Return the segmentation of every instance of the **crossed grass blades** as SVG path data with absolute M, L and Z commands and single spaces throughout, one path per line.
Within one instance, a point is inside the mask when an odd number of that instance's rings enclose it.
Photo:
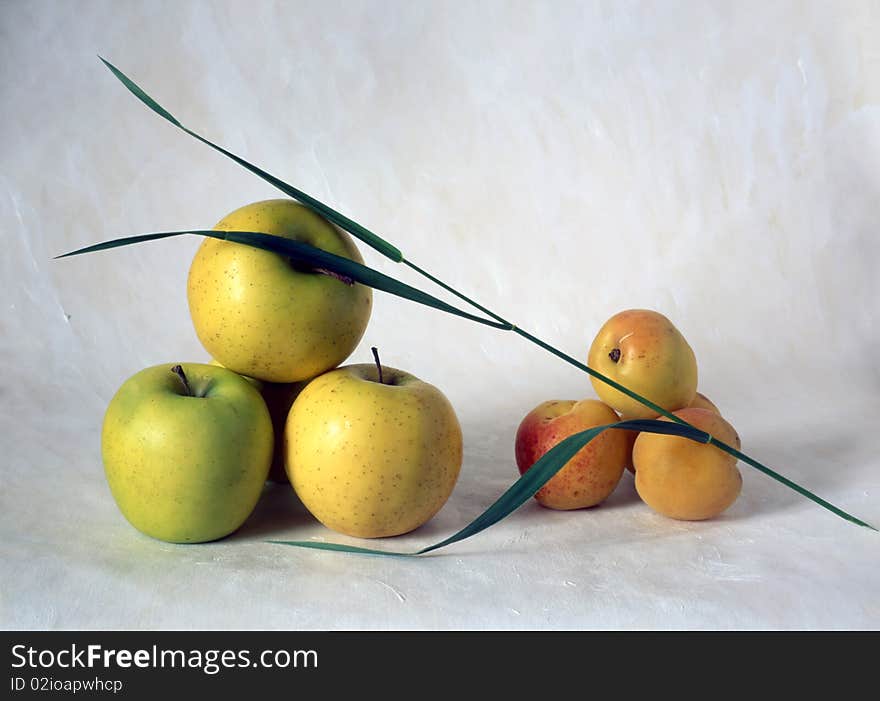
M 402 263 L 478 311 L 482 316 L 470 313 L 366 266 L 305 244 L 258 232 L 197 230 L 152 233 L 111 240 L 64 254 L 58 258 L 94 252 L 159 239 L 189 234 L 222 239 L 275 252 L 313 268 L 328 271 L 371 287 L 435 309 L 504 331 L 511 331 L 568 363 L 633 398 L 670 421 L 648 419 L 625 421 L 593 428 L 570 436 L 555 446 L 542 457 L 484 512 L 461 530 L 444 540 L 412 553 L 397 552 L 318 541 L 268 541 L 277 544 L 343 552 L 402 557 L 418 556 L 473 536 L 503 519 L 522 505 L 563 467 L 579 450 L 605 430 L 632 430 L 681 436 L 699 442 L 712 444 L 847 521 L 877 531 L 872 525 L 842 510 L 742 452 L 695 427 L 656 404 L 575 359 L 481 305 L 405 258 L 399 249 L 369 230 L 309 195 L 210 141 L 186 127 L 116 67 L 101 57 L 102 62 L 125 87 L 150 109 L 187 134 L 234 161 L 292 198 L 311 208 L 376 251 L 397 263 Z

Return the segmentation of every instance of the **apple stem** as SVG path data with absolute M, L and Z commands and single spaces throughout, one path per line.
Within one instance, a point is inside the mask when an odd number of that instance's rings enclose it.
M 174 373 L 181 381 L 186 392 L 186 396 L 195 396 L 190 385 L 181 365 L 177 364 L 171 368 L 172 373 Z
M 616 363 L 620 359 L 621 353 L 620 348 L 614 348 L 609 354 L 609 358 Z
M 378 379 L 380 384 L 384 384 L 383 377 L 382 368 L 379 357 L 378 350 L 376 347 L 371 347 L 372 352 L 378 372 Z

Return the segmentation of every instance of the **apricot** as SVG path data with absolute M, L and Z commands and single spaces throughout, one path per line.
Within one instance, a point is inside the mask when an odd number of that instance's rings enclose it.
M 697 392 L 692 402 L 690 403 L 689 408 L 701 408 L 706 409 L 720 415 L 721 413 L 717 406 L 707 397 L 701 393 Z
M 607 429 L 585 446 L 534 495 L 539 504 L 548 508 L 566 510 L 590 507 L 600 503 L 609 496 L 619 482 L 628 456 L 626 431 Z M 618 420 L 615 412 L 602 402 L 593 399 L 579 400 L 558 400 L 542 402 L 525 416 L 518 427 L 515 440 L 515 456 L 520 474 L 526 473 L 540 457 L 561 441 L 571 435 L 599 425 L 613 424 Z
M 694 399 L 689 406 L 689 408 L 698 408 L 707 409 L 719 415 L 722 415 L 716 405 L 703 394 L 697 392 Z M 632 453 L 635 441 L 640 432 L 634 431 L 624 431 L 627 438 L 628 445 L 627 447 L 628 453 L 627 468 L 631 473 L 635 473 L 635 469 L 632 457 Z
M 635 442 L 633 452 L 635 471 L 635 487 L 642 500 L 655 511 L 668 517 L 681 520 L 703 520 L 715 517 L 732 505 L 740 494 L 742 481 L 736 458 L 713 445 L 700 443 L 683 437 L 641 432 Z M 738 449 L 741 441 L 734 428 L 718 414 L 704 408 L 686 408 L 672 413 L 705 432 Z
M 605 322 L 592 342 L 588 355 L 588 366 L 669 411 L 689 406 L 695 397 L 697 385 L 697 366 L 694 352 L 683 336 L 667 317 L 653 310 L 633 309 L 618 313 Z M 658 415 L 655 411 L 591 375 L 591 381 L 599 398 L 626 418 L 650 418 Z

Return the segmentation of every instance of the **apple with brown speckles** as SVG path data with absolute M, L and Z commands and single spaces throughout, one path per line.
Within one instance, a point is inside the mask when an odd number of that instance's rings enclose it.
M 441 509 L 451 494 L 460 472 L 463 454 L 462 432 L 452 405 L 438 388 L 400 369 L 360 363 L 332 370 L 312 380 L 294 401 L 285 426 L 286 465 L 291 484 L 304 505 L 324 526 L 347 535 L 366 538 L 400 535 L 423 525 Z
M 209 238 L 201 244 L 190 266 L 187 288 L 189 308 L 197 336 L 210 355 L 227 368 L 246 376 L 278 384 L 308 380 L 344 362 L 360 341 L 371 315 L 372 292 L 369 287 L 333 276 L 326 271 L 306 269 L 273 252 L 233 242 Z M 360 263 L 364 262 L 352 238 L 310 209 L 291 200 L 278 199 L 252 203 L 230 213 L 215 226 L 216 230 L 260 232 L 292 239 Z

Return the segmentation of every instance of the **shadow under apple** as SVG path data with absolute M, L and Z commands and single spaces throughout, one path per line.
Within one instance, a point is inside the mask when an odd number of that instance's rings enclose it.
M 290 530 L 300 526 L 314 525 L 316 521 L 299 499 L 289 484 L 267 482 L 253 512 L 241 527 L 235 532 L 229 535 L 225 540 L 246 539 L 260 539 L 281 534 L 290 535 Z

